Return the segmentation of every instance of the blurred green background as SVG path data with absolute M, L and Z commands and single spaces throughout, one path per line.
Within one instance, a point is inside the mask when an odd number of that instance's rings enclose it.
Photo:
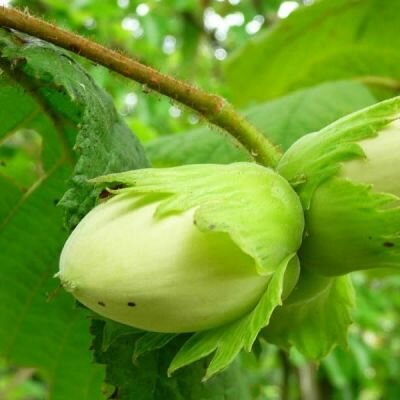
M 251 101 L 240 99 L 240 93 L 230 85 L 228 74 L 224 74 L 224 65 L 246 45 L 257 44 L 257 40 L 296 10 L 311 6 L 316 1 L 244 0 L 154 0 L 145 1 L 123 0 L 0 0 L 0 4 L 27 8 L 33 14 L 113 48 L 208 91 L 220 94 L 240 106 L 251 105 Z M 270 345 L 260 346 L 257 357 L 252 354 L 242 356 L 240 360 L 248 370 L 255 399 L 352 399 L 371 400 L 400 398 L 400 276 L 387 271 L 379 274 L 373 272 L 352 274 L 357 291 L 357 308 L 354 316 L 355 322 L 350 331 L 349 349 L 336 349 L 318 366 L 308 362 L 299 354 L 293 351 L 288 355 Z M 203 123 L 196 114 L 149 90 L 85 60 L 80 60 L 101 87 L 111 94 L 119 112 L 142 142 L 148 142 L 165 135 L 179 135 Z M 22 131 L 0 145 L 0 156 L 7 161 L 8 175 L 26 187 L 40 175 L 40 137 L 32 131 Z M 47 398 L 47 386 L 31 368 L 11 365 L 0 358 L 0 400 L 37 400 Z M 350 78 L 361 81 L 370 79 L 369 89 L 379 98 L 399 92 L 397 84 L 377 85 L 367 67 L 361 66 Z M 281 93 L 312 85 L 304 77 Z M 326 78 L 316 79 L 314 83 L 332 80 L 333 73 Z M 240 85 L 246 87 L 249 76 L 243 75 Z M 335 79 L 349 78 L 344 72 L 336 74 Z M 378 44 L 386 39 L 384 32 L 376 40 Z M 398 71 L 393 71 L 390 79 L 399 75 Z M 344 60 L 341 70 L 348 71 Z M 270 62 L 266 51 L 264 63 Z M 348 54 L 342 59 L 349 61 Z

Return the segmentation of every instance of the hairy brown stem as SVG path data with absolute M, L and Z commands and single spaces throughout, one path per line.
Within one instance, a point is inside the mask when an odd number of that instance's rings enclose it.
M 73 52 L 133 80 L 190 108 L 197 112 L 213 124 L 223 129 L 236 139 L 252 156 L 258 162 L 263 165 L 274 167 L 280 157 L 280 153 L 276 147 L 266 139 L 264 135 L 238 113 L 233 106 L 220 97 L 203 91 L 193 86 L 165 74 L 97 43 L 62 29 L 56 26 L 12 8 L 0 6 L 0 26 L 11 28 L 41 39 Z

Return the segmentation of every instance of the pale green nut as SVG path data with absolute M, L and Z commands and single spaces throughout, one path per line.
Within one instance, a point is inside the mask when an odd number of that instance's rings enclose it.
M 249 163 L 239 163 L 230 165 L 197 165 L 165 169 L 149 169 L 132 171 L 98 178 L 97 182 L 123 184 L 127 188 L 116 191 L 114 196 L 100 204 L 87 214 L 68 239 L 61 254 L 59 276 L 64 287 L 82 303 L 99 314 L 119 322 L 146 330 L 158 332 L 191 332 L 213 328 L 233 321 L 251 311 L 265 292 L 276 269 L 284 265 L 286 269 L 283 297 L 289 294 L 297 280 L 299 271 L 296 252 L 301 242 L 303 226 L 303 213 L 298 197 L 286 181 L 271 170 Z
M 339 176 L 357 182 L 371 185 L 371 189 L 375 192 L 381 192 L 390 193 L 400 197 L 400 118 L 389 124 L 379 131 L 377 136 L 363 140 L 358 143 L 366 156 L 361 159 L 355 159 L 341 164 L 341 168 L 339 172 Z
M 302 266 L 322 275 L 335 276 L 358 270 L 381 268 L 400 268 L 400 262 L 400 98 L 396 97 L 345 117 L 316 133 L 307 135 L 295 143 L 283 157 L 277 170 L 292 183 L 302 200 L 306 219 L 305 238 L 299 253 Z

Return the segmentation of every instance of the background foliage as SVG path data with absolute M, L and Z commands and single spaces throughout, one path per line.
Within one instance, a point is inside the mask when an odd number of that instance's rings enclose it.
M 205 388 L 196 384 L 204 366 L 200 364 L 169 381 L 158 370 L 170 357 L 168 349 L 144 354 L 132 365 L 129 352 L 138 336 L 118 325 L 110 325 L 105 331 L 102 321 L 93 323 L 95 356 L 100 364 L 94 364 L 88 349 L 91 341 L 87 311 L 76 307 L 71 297 L 57 289 L 57 281 L 51 278 L 57 269 L 58 255 L 67 234 L 62 223 L 62 210 L 56 206 L 69 186 L 70 190 L 62 202 L 68 210 L 68 225 L 73 226 L 92 205 L 95 194 L 85 187 L 84 178 L 107 172 L 149 165 L 143 152 L 127 128 L 131 128 L 144 144 L 147 156 L 153 165 L 164 166 L 208 162 L 223 163 L 246 159 L 246 155 L 222 135 L 203 123 L 195 114 L 108 71 L 64 52 L 29 41 L 27 45 L 1 30 L 0 41 L 0 189 L 0 399 L 43 399 L 50 394 L 51 399 L 99 399 L 108 396 L 138 399 L 180 398 L 185 399 L 274 399 L 282 398 L 397 399 L 400 392 L 400 340 L 398 335 L 400 308 L 400 278 L 391 271 L 354 274 L 353 279 L 357 292 L 357 303 L 347 349 L 337 348 L 316 368 L 295 351 L 288 354 L 262 342 L 254 353 L 242 355 L 228 372 Z M 250 1 L 173 0 L 113 1 L 87 0 L 15 0 L 7 3 L 29 8 L 30 12 L 135 57 L 162 70 L 226 97 L 236 105 L 273 141 L 285 149 L 301 135 L 319 129 L 343 115 L 394 95 L 400 91 L 399 33 L 400 3 L 392 0 Z M 120 385 L 118 389 L 102 385 L 105 374 L 109 383 Z M 102 87 L 111 95 L 111 99 L 98 87 Z M 74 60 L 86 67 L 88 75 Z

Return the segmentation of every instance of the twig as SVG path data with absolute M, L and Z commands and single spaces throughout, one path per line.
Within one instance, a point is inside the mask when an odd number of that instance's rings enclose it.
M 283 350 L 279 350 L 278 355 L 280 359 L 281 363 L 282 378 L 281 389 L 281 394 L 280 399 L 283 400 L 289 400 L 290 398 L 290 378 L 292 370 L 292 367 L 287 352 Z
M 62 29 L 45 21 L 22 12 L 16 9 L 0 6 L 0 26 L 11 28 L 41 39 L 73 52 L 133 80 L 190 108 L 196 111 L 210 122 L 226 131 L 248 150 L 255 160 L 263 165 L 274 167 L 280 157 L 280 151 L 271 143 L 251 124 L 240 115 L 233 106 L 220 97 L 203 91 L 182 81 L 176 79 L 97 43 Z
M 313 400 L 320 400 L 320 395 L 318 391 L 317 378 L 317 372 L 315 363 L 308 362 L 298 367 L 299 378 L 301 397 L 302 399 Z

